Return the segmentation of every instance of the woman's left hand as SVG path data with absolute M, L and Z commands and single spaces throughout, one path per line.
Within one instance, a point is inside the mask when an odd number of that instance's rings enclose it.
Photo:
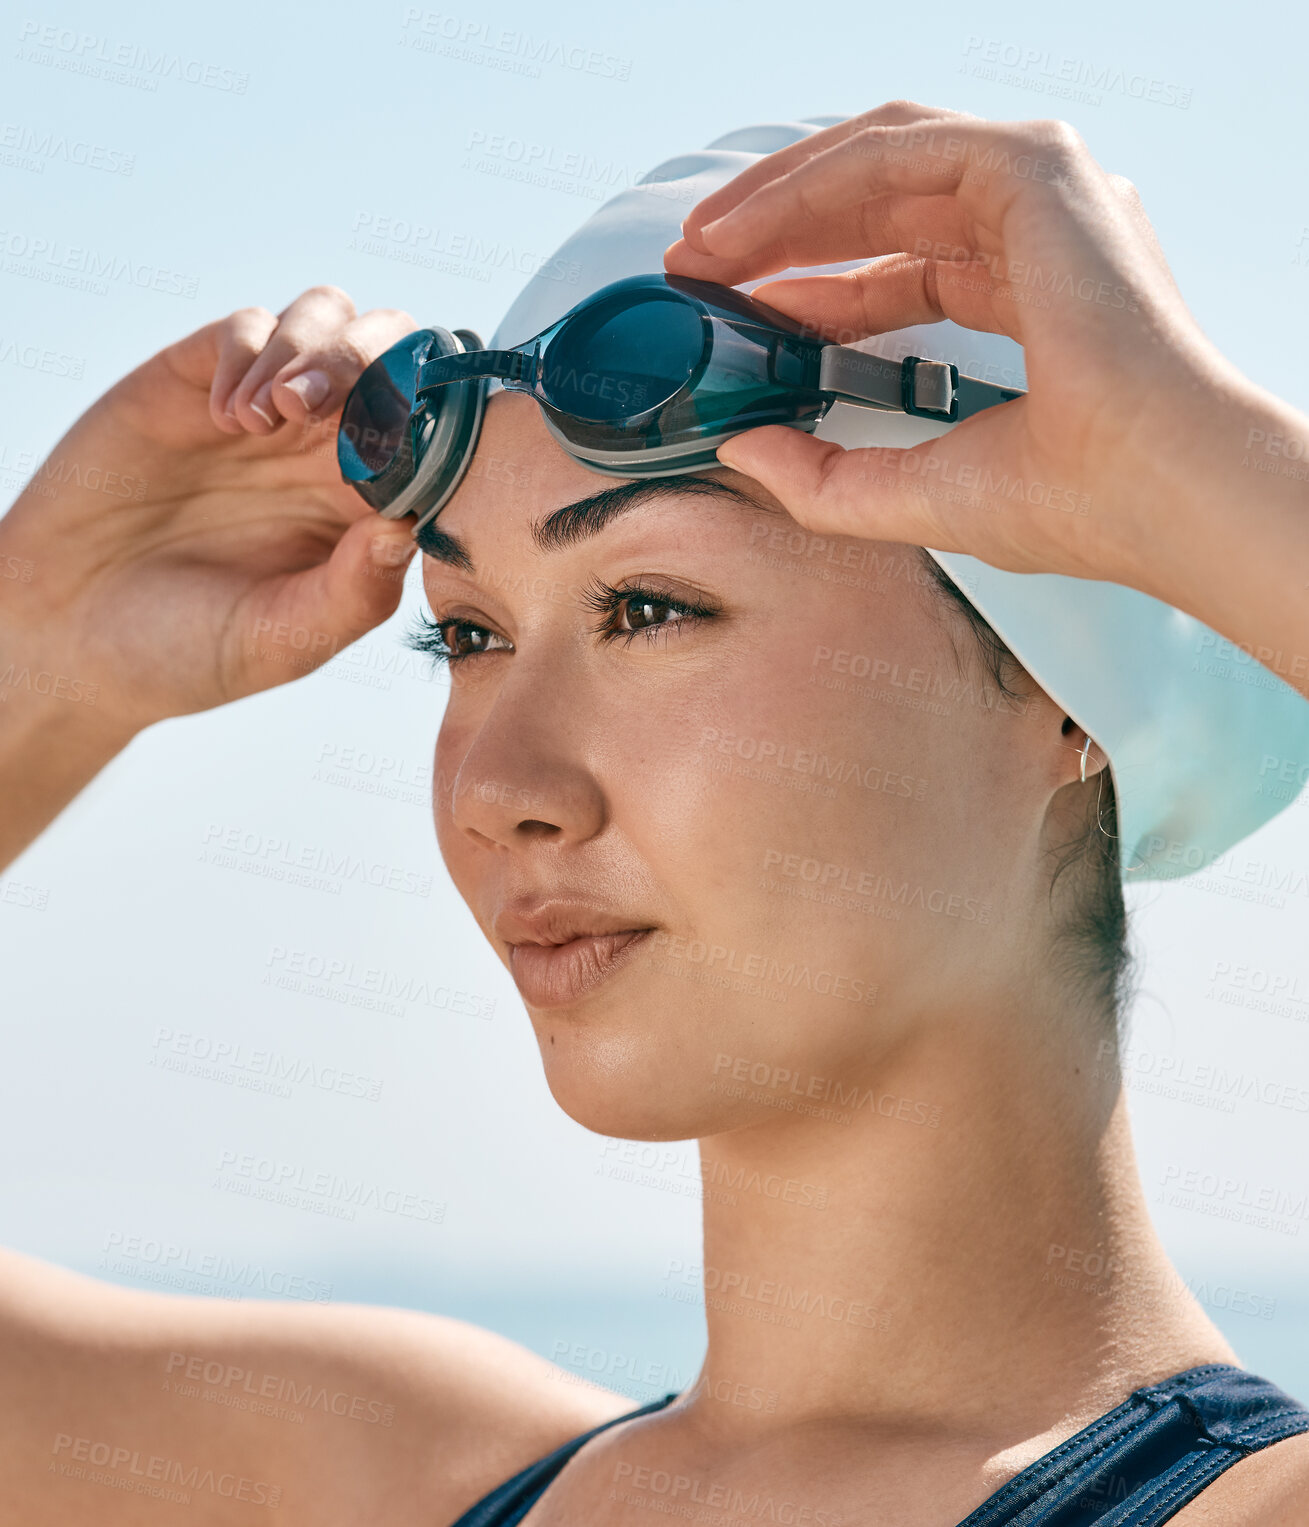
M 831 126 L 760 160 L 694 207 L 664 257 L 668 272 L 735 286 L 787 268 L 872 257 L 853 272 L 765 282 L 753 291 L 760 300 L 840 343 L 946 317 L 970 329 L 1005 333 L 1024 345 L 1028 395 L 986 410 L 917 448 L 849 450 L 785 426 L 767 426 L 735 436 L 717 452 L 720 461 L 760 481 L 802 525 L 819 532 L 900 541 L 971 554 L 1008 571 L 1057 573 L 1126 583 L 1189 611 L 1241 644 L 1274 642 L 1308 654 L 1309 509 L 1302 480 L 1264 461 L 1270 438 L 1309 439 L 1309 420 L 1241 375 L 1205 337 L 1181 298 L 1132 184 L 1101 169 L 1076 131 L 1064 121 L 1002 123 L 899 101 Z M 958 485 L 958 492 L 923 492 L 923 481 Z M 1294 681 L 1309 693 L 1309 659 Z

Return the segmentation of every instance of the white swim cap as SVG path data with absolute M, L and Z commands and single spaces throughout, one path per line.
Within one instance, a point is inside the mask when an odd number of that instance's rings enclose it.
M 1309 703 L 1276 675 L 1198 620 L 1139 591 L 1104 581 L 1002 571 L 970 556 L 926 548 L 1054 702 L 1100 745 L 1110 762 L 1117 800 L 1122 874 L 1127 881 L 1174 879 L 1205 867 L 1292 802 L 1309 773 Z M 497 328 L 489 347 L 503 348 L 533 337 L 594 291 L 622 277 L 663 270 L 663 254 L 692 206 L 763 156 L 846 118 L 827 116 L 749 126 L 721 137 L 704 149 L 670 158 L 599 208 L 531 278 Z M 975 332 L 945 320 L 860 340 L 857 347 L 896 359 L 912 354 L 955 363 L 965 375 L 1026 388 L 1023 348 L 1007 336 Z M 813 433 L 851 447 L 916 445 L 952 427 L 906 415 L 876 412 L 837 402 Z M 765 280 L 845 271 L 868 262 L 858 261 L 791 269 L 740 285 L 746 292 Z M 580 273 L 576 282 L 557 279 L 560 271 Z

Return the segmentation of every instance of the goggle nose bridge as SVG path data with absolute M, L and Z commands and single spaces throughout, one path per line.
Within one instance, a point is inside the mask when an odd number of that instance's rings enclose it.
M 506 381 L 519 381 L 534 374 L 538 345 L 531 349 L 495 350 L 477 349 L 458 354 L 430 358 L 421 365 L 418 372 L 414 402 L 419 403 L 439 388 L 453 383 L 482 378 L 496 378 Z

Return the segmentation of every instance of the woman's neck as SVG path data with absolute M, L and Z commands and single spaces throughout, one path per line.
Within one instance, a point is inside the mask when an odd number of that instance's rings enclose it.
M 879 1064 L 876 1081 L 834 1084 L 725 1063 L 719 1082 L 757 1093 L 768 1112 L 762 1122 L 700 1142 L 704 1187 L 704 1282 L 708 1343 L 701 1392 L 729 1403 L 705 1408 L 728 1433 L 761 1411 L 792 1422 L 812 1419 L 998 1439 L 1033 1434 L 1065 1420 L 1064 1436 L 1114 1404 L 1135 1386 L 1197 1363 L 1237 1359 L 1168 1262 L 1146 1212 L 1112 1047 L 1070 1024 L 971 1011 Z

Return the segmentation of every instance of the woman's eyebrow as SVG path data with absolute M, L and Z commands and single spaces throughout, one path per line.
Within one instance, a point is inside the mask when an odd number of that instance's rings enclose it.
M 717 477 L 681 473 L 675 476 L 630 480 L 558 508 L 530 527 L 534 544 L 542 551 L 559 550 L 600 533 L 608 524 L 623 515 L 655 501 L 697 494 L 712 497 L 755 512 L 778 515 L 781 511 Z M 474 575 L 475 569 L 471 557 L 460 538 L 440 529 L 437 521 L 429 521 L 416 538 L 425 555 Z

